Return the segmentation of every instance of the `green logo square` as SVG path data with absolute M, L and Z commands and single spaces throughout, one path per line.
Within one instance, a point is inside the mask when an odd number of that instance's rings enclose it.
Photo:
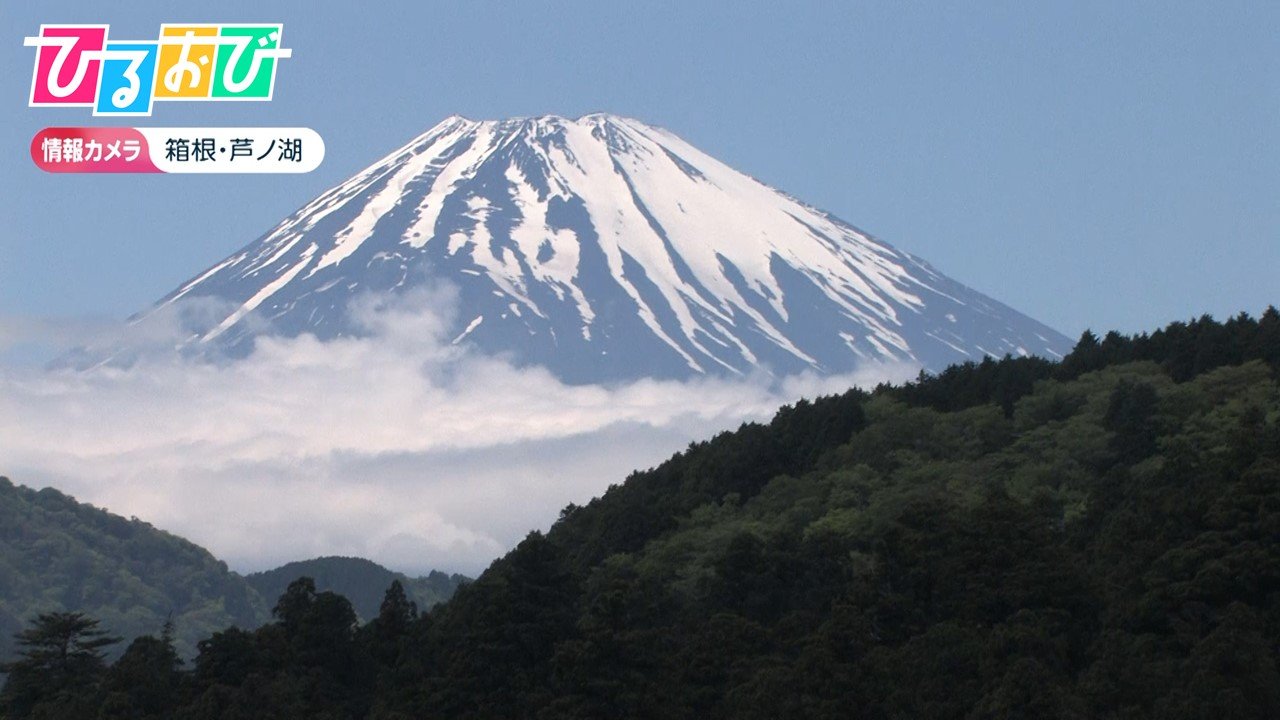
M 266 25 L 262 26 L 222 27 L 218 36 L 225 42 L 219 44 L 216 59 L 211 98 L 264 99 L 270 98 L 273 86 L 277 50 L 280 44 L 281 25 Z

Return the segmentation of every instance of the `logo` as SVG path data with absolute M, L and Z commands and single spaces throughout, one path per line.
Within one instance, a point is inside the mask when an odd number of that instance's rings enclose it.
M 24 46 L 37 47 L 29 103 L 31 107 L 92 107 L 95 116 L 150 116 L 155 101 L 268 101 L 273 95 L 278 60 L 291 57 L 292 50 L 281 47 L 283 24 L 162 24 L 156 40 L 108 40 L 109 25 L 41 25 L 39 36 L 25 37 Z

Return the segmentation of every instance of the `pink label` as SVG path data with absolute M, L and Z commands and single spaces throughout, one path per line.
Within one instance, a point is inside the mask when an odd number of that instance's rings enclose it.
M 150 173 L 161 172 L 151 161 L 147 141 L 137 129 L 128 127 L 63 127 L 43 129 L 34 136 L 30 148 L 33 161 L 43 171 L 56 173 Z

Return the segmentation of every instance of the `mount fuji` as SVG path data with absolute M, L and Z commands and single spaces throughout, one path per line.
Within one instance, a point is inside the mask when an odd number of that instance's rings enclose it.
M 447 336 L 454 342 L 512 358 L 521 365 L 542 365 L 568 383 L 741 374 L 843 373 L 870 362 L 906 362 L 936 371 L 954 362 L 1008 354 L 1059 357 L 1072 347 L 1067 337 L 937 272 L 929 264 L 721 163 L 664 129 L 619 116 L 594 114 L 574 119 L 553 116 L 492 121 L 450 117 L 348 180 L 320 195 L 254 242 L 179 287 L 135 323 L 163 309 L 203 297 L 224 310 L 193 328 L 184 350 L 247 353 L 259 333 L 330 338 L 363 334 L 352 313 L 353 300 L 367 293 L 400 293 L 438 281 L 456 288 L 458 311 Z

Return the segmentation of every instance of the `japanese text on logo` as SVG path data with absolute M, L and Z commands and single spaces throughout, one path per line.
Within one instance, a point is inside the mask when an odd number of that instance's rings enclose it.
M 291 57 L 292 50 L 281 47 L 283 24 L 224 24 L 210 25 L 162 24 L 157 40 L 108 40 L 109 25 L 41 25 L 39 35 L 25 38 L 24 45 L 36 47 L 29 106 L 92 106 L 94 115 L 127 116 L 150 116 L 155 101 L 266 101 L 272 98 L 278 60 Z

